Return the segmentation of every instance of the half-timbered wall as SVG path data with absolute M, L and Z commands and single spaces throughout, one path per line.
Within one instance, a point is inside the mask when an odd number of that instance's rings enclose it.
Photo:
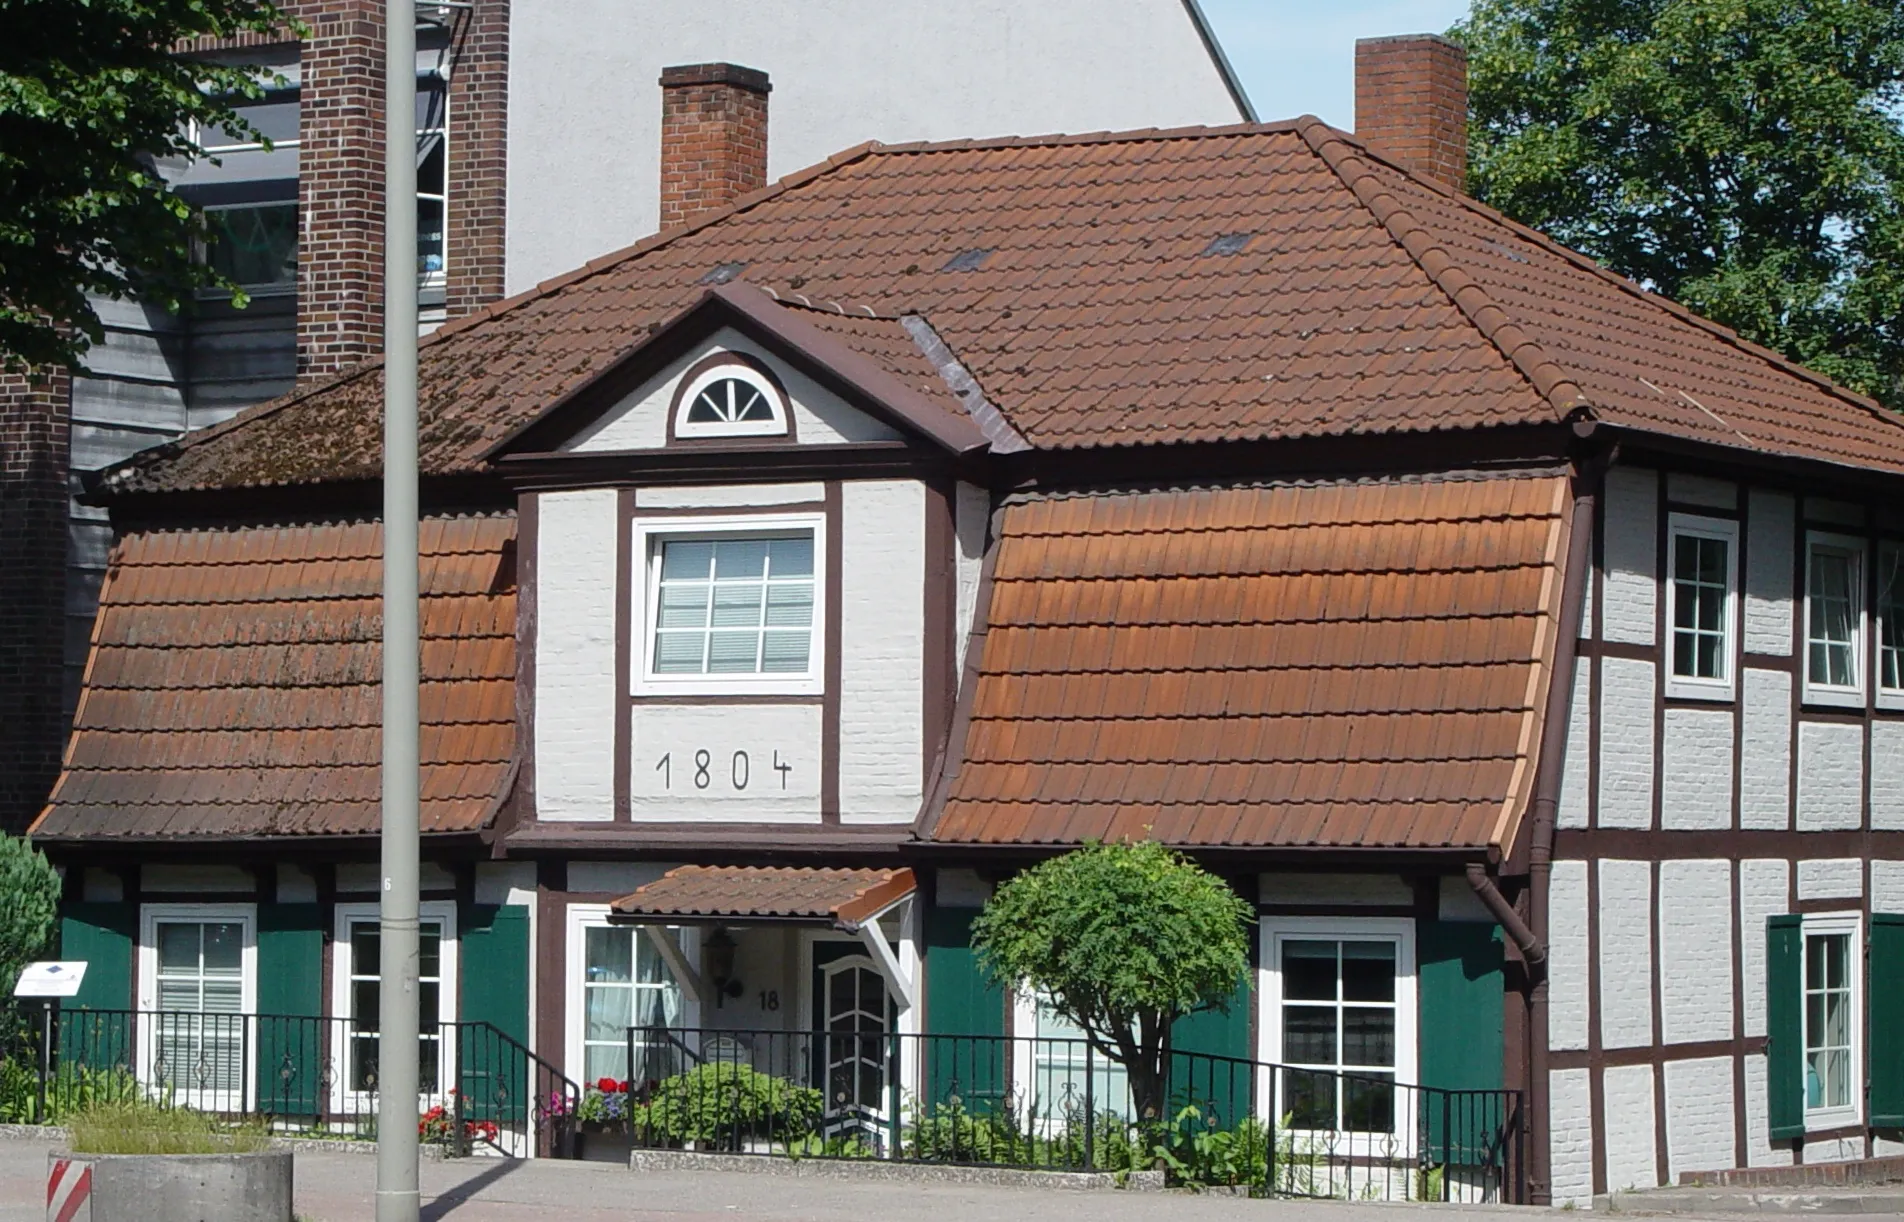
M 1847 1159 L 1901 1148 L 1858 1124 L 1773 1142 L 1768 1131 L 1766 921 L 1772 914 L 1844 912 L 1904 911 L 1904 712 L 1881 707 L 1874 668 L 1877 546 L 1904 526 L 1895 512 L 1684 474 L 1622 466 L 1610 471 L 1598 509 L 1595 554 L 1575 678 L 1552 878 L 1550 1019 L 1553 1200 L 1584 1202 L 1594 1193 L 1673 1182 L 1683 1171 Z M 1862 696 L 1845 704 L 1808 699 L 1805 680 L 1806 540 L 1819 531 L 1863 541 Z M 1671 533 L 1687 523 L 1733 541 L 1726 682 L 1698 691 L 1673 677 L 1669 604 Z

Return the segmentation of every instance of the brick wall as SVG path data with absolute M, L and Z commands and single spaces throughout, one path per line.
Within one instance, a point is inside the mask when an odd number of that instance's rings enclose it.
M 447 315 L 454 319 L 500 298 L 504 293 L 509 0 L 478 0 L 472 13 L 460 29 L 449 86 L 447 276 Z
M 297 318 L 299 381 L 324 377 L 376 355 L 381 349 L 383 231 L 382 177 L 383 51 L 383 6 L 366 0 L 343 0 L 322 13 L 306 14 L 311 31 L 301 50 L 299 313 Z
M 687 223 L 767 184 L 767 95 L 771 88 L 766 73 L 734 65 L 715 63 L 665 68 L 660 79 L 663 95 L 660 182 L 660 227 L 664 231 Z
M 66 729 L 62 698 L 65 568 L 67 556 L 68 476 L 70 453 L 70 377 L 62 370 L 38 376 L 0 375 L 0 829 L 18 833 L 38 812 L 58 775 Z
M 1467 161 L 1467 125 L 1468 97 L 1465 49 L 1435 34 L 1357 40 L 1355 70 L 1355 122 L 1357 135 L 1416 173 L 1458 191 L 1464 189 Z

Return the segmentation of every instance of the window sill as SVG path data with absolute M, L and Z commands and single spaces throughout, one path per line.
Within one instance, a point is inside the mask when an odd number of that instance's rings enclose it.
M 1667 680 L 1664 695 L 1669 699 L 1697 701 L 1715 704 L 1731 703 L 1737 697 L 1733 683 L 1669 676 Z
M 1875 701 L 1876 707 L 1882 710 L 1895 711 L 1904 711 L 1904 691 L 1881 690 L 1878 694 Z
M 672 698 L 691 698 L 700 699 L 716 697 L 740 703 L 757 698 L 812 697 L 816 699 L 823 695 L 825 685 L 820 677 L 804 677 L 782 681 L 765 680 L 750 675 L 744 682 L 703 679 L 699 678 L 676 681 L 640 678 L 633 685 L 632 696 L 649 701 L 665 702 Z
M 1801 699 L 1802 705 L 1861 710 L 1865 708 L 1865 697 L 1862 690 L 1814 686 L 1808 683 L 1802 687 Z
M 1807 1135 L 1863 1128 L 1862 1118 L 1857 1108 L 1838 1108 L 1827 1110 L 1808 1110 L 1805 1115 L 1804 1130 Z

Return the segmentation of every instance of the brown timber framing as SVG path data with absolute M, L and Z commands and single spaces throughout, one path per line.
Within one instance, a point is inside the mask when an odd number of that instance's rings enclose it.
M 842 623 L 841 608 L 843 581 L 843 488 L 838 478 L 824 484 L 825 546 L 826 553 L 824 574 L 826 613 L 822 630 L 824 638 L 822 663 L 824 672 L 821 737 L 821 822 L 832 827 L 841 824 L 841 733 Z
M 956 664 L 957 564 L 956 483 L 944 477 L 924 482 L 922 630 L 921 795 L 929 791 L 945 741 L 957 688 Z M 829 617 L 836 612 L 829 606 Z

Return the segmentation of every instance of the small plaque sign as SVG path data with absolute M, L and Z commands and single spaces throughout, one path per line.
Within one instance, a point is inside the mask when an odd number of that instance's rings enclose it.
M 21 972 L 14 990 L 14 997 L 70 998 L 77 995 L 87 967 L 86 961 L 43 961 L 29 964 Z

